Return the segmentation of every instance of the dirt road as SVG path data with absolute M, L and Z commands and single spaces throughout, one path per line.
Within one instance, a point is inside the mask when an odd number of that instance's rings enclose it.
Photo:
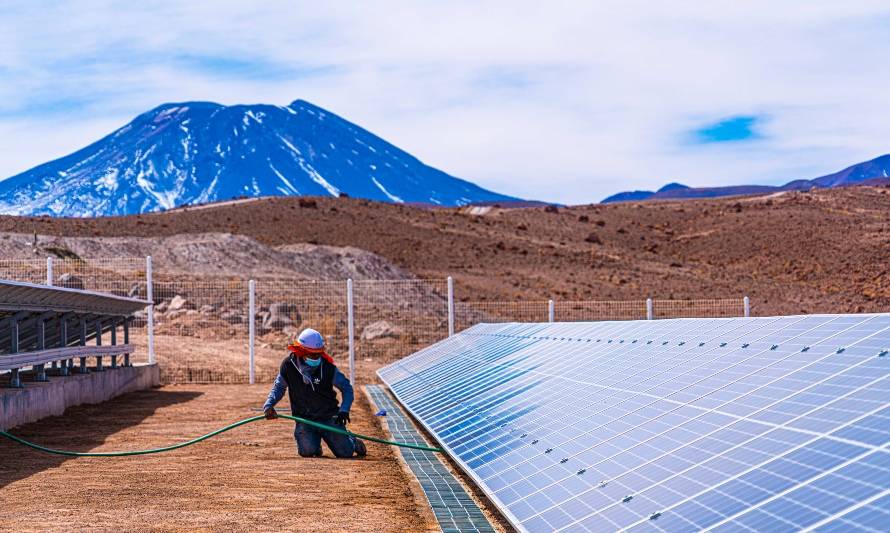
M 0 529 L 18 531 L 57 530 L 121 531 L 148 530 L 175 531 L 201 530 L 302 531 L 422 531 L 436 527 L 419 511 L 404 475 L 391 448 L 371 443 L 367 459 L 336 460 L 327 449 L 324 459 L 301 459 L 295 455 L 291 421 L 253 423 L 191 447 L 164 454 L 110 459 L 57 457 L 29 450 L 2 439 L 0 448 Z M 130 394 L 100 405 L 75 407 L 62 416 L 16 428 L 13 433 L 51 447 L 84 451 L 128 450 L 166 445 L 204 434 L 233 421 L 255 414 L 249 408 L 261 405 L 269 385 L 171 386 Z M 384 437 L 362 393 L 356 395 L 352 430 Z

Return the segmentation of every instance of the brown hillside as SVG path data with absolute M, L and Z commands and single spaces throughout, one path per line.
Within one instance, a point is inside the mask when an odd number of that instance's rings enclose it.
M 499 209 L 425 209 L 350 199 L 269 198 L 174 210 L 158 214 L 90 219 L 0 217 L 0 231 L 90 237 L 151 236 L 217 232 L 247 235 L 270 247 L 299 243 L 358 247 L 374 252 L 421 277 L 455 276 L 459 299 L 625 299 L 652 296 L 662 298 L 751 297 L 757 314 L 812 312 L 890 311 L 890 187 L 857 188 L 784 193 L 768 196 L 675 202 L 671 201 L 551 208 Z

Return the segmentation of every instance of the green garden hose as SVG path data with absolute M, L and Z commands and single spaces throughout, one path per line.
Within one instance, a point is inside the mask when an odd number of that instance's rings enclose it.
M 0 435 L 25 446 L 44 452 L 52 454 L 75 457 L 119 457 L 152 454 L 170 451 L 196 444 L 220 434 L 252 422 L 264 420 L 265 416 L 254 416 L 231 424 L 212 432 L 185 442 L 165 447 L 142 450 L 111 452 L 76 452 L 47 448 L 20 438 L 1 430 Z M 357 437 L 362 439 L 379 443 L 424 451 L 442 453 L 443 449 L 420 445 L 390 441 L 351 432 L 342 428 L 327 425 L 298 417 L 278 413 L 279 418 L 289 419 L 314 427 L 341 434 Z

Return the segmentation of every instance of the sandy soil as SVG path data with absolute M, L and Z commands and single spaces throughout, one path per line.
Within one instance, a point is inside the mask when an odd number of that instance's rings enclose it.
M 118 531 L 122 530 L 197 531 L 205 530 L 298 531 L 424 531 L 436 527 L 416 508 L 415 497 L 392 449 L 369 443 L 369 458 L 337 461 L 327 450 L 325 459 L 301 459 L 295 455 L 291 421 L 281 421 L 250 424 L 195 446 L 164 454 L 113 459 L 57 457 L 27 450 L 4 440 L 0 444 L 0 528 L 13 531 L 63 530 Z M 250 408 L 261 404 L 268 386 L 172 386 L 129 394 L 101 405 L 74 407 L 62 416 L 16 428 L 14 433 L 48 446 L 83 451 L 123 450 L 165 445 L 196 436 L 252 414 Z M 357 394 L 352 430 L 383 437 L 363 394 Z

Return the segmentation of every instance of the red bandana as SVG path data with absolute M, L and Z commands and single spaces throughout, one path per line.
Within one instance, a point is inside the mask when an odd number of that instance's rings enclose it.
M 311 350 L 296 343 L 292 343 L 287 346 L 288 350 L 298 357 L 305 358 L 309 355 L 319 354 L 323 359 L 332 364 L 334 364 L 333 358 L 322 349 L 318 350 Z

